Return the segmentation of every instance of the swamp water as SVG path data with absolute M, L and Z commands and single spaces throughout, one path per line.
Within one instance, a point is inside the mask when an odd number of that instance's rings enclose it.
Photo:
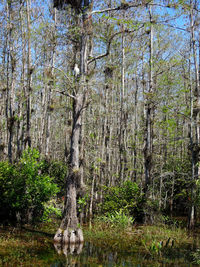
M 136 251 L 131 253 L 110 251 L 104 248 L 104 249 L 98 247 L 93 244 L 89 243 L 85 243 L 82 249 L 81 253 L 77 255 L 76 251 L 80 252 L 80 247 L 76 250 L 73 246 L 67 249 L 63 249 L 62 253 L 66 256 L 64 260 L 58 260 L 51 264 L 50 267 L 54 267 L 75 266 L 80 267 L 82 266 L 87 267 L 91 266 L 98 267 L 104 266 L 109 267 L 117 266 L 132 267 L 143 267 L 148 266 L 154 267 L 161 266 L 165 267 L 170 266 L 175 266 L 179 267 L 184 266 L 200 266 L 191 263 L 185 258 L 186 254 L 185 253 L 184 257 L 181 251 L 179 255 L 175 251 L 175 255 L 167 255 L 170 256 L 164 259 L 161 255 L 152 256 L 154 255 L 148 255 L 142 252 Z M 58 252 L 61 253 L 61 251 Z
M 52 267 L 90 267 L 110 267 L 114 266 L 135 267 L 151 267 L 164 266 L 162 267 L 173 266 L 180 267 L 185 266 L 192 267 L 200 265 L 193 263 L 193 252 L 195 252 L 200 264 L 200 250 L 196 249 L 200 246 L 200 242 L 195 240 L 195 244 L 185 244 L 171 246 L 158 250 L 151 248 L 152 251 L 144 247 L 142 248 L 136 245 L 129 251 L 126 250 L 124 244 L 120 244 L 120 250 L 118 243 L 116 249 L 112 244 L 112 250 L 108 248 L 108 244 L 104 242 L 96 244 L 87 242 L 78 247 L 72 246 L 61 247 L 53 244 L 52 237 L 46 236 L 39 233 L 38 234 L 25 231 L 20 232 L 4 231 L 0 231 L 0 266 L 7 267 L 16 267 L 20 266 L 27 267 L 31 266 Z

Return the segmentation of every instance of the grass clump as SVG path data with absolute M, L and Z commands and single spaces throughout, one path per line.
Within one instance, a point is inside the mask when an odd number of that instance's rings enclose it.
M 176 256 L 181 253 L 185 256 L 185 248 L 191 246 L 193 241 L 192 237 L 188 234 L 186 230 L 174 227 L 164 225 L 160 226 L 136 226 L 130 225 L 126 228 L 119 228 L 119 225 L 112 224 L 112 227 L 110 227 L 110 222 L 101 222 L 97 219 L 96 221 L 91 229 L 85 227 L 84 230 L 85 240 L 93 243 L 101 247 L 117 251 L 123 253 L 131 253 L 136 252 L 141 253 L 149 257 L 156 257 L 160 256 L 164 257 L 168 257 L 171 252 Z
M 133 224 L 134 220 L 134 218 L 125 214 L 122 209 L 118 212 L 119 211 L 114 211 L 111 213 L 108 212 L 106 215 L 103 215 L 96 218 L 96 221 L 100 223 L 105 223 L 111 228 L 117 228 L 124 229 L 129 227 Z

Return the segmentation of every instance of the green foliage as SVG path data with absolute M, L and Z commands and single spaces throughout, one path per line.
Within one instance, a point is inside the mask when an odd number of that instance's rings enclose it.
M 176 155 L 168 155 L 166 163 L 163 167 L 163 172 L 161 177 L 160 173 L 157 174 L 159 178 L 154 180 L 154 192 L 159 192 L 161 184 L 162 188 L 161 197 L 160 195 L 155 199 L 161 198 L 161 204 L 160 209 L 166 214 L 170 211 L 171 199 L 173 194 L 173 210 L 176 215 L 180 215 L 187 214 L 187 208 L 189 203 L 188 201 L 190 197 L 190 189 L 192 184 L 191 177 L 191 163 L 187 154 L 181 159 Z
M 152 255 L 154 254 L 159 255 L 161 252 L 162 246 L 163 248 L 163 243 L 158 241 L 153 240 L 149 246 L 146 242 L 146 240 L 142 240 L 142 243 L 147 251 L 150 252 L 148 253 Z
M 174 228 L 178 227 L 181 227 L 183 223 L 182 221 L 179 221 L 174 218 L 167 215 L 162 215 L 162 222 L 163 220 L 164 224 L 169 225 L 172 227 L 176 227 Z
M 135 219 L 129 216 L 128 216 L 122 212 L 122 210 L 118 211 L 120 212 L 115 211 L 111 213 L 107 213 L 106 215 L 101 216 L 97 218 L 98 221 L 103 222 L 109 224 L 109 227 L 118 227 L 123 229 L 127 228 L 127 227 L 132 225 Z
M 50 200 L 58 191 L 57 185 L 52 182 L 52 178 L 45 174 L 40 173 L 44 162 L 45 161 L 39 160 L 39 152 L 35 149 L 27 149 L 23 154 L 21 159 L 17 164 L 13 165 L 7 162 L 0 162 L 0 207 L 1 221 L 7 220 L 14 222 L 18 219 L 22 223 L 34 221 L 38 219 L 42 214 L 44 210 L 44 203 Z
M 6 162 L 0 162 L 0 220 L 4 220 L 6 217 L 10 219 L 13 217 L 12 210 L 12 205 L 15 204 L 14 190 L 15 190 L 13 183 L 14 176 L 15 177 L 17 177 L 16 169 L 10 163 Z
M 175 243 L 175 240 L 170 238 L 170 236 L 168 239 L 163 241 L 162 239 L 162 241 L 152 240 L 150 244 L 147 243 L 145 239 L 141 240 L 143 245 L 144 245 L 145 249 L 153 256 L 154 255 L 160 255 L 165 252 L 171 248 L 173 248 Z
M 53 205 L 53 203 L 45 203 L 44 206 L 44 210 L 42 218 L 43 223 L 44 222 L 52 222 L 52 216 L 56 217 L 57 218 L 61 218 L 62 214 L 62 213 L 61 209 L 58 208 Z
M 87 204 L 87 202 L 89 199 L 89 197 L 87 193 L 84 197 L 79 197 L 77 202 L 78 206 L 78 211 L 81 212 Z
M 200 265 L 200 249 L 198 248 L 197 250 L 191 253 L 191 255 L 193 259 L 193 263 Z
M 105 191 L 104 200 L 102 206 L 102 212 L 108 214 L 115 214 L 120 211 L 123 214 L 132 216 L 137 219 L 141 216 L 142 210 L 142 204 L 144 200 L 143 198 L 143 194 L 141 194 L 139 186 L 135 183 L 130 181 L 126 181 L 120 186 L 109 187 L 105 187 Z
M 68 174 L 68 169 L 66 163 L 65 163 L 58 161 L 49 161 L 45 160 L 42 165 L 41 168 L 42 173 L 47 174 L 51 177 L 52 177 L 54 183 L 58 185 L 60 195 L 63 196 L 65 192 L 65 181 Z

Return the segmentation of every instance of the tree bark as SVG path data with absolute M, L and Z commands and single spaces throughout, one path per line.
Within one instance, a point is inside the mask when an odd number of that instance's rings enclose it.
M 27 20 L 27 24 L 28 42 L 27 61 L 27 79 L 26 98 L 26 129 L 25 146 L 31 147 L 31 132 L 30 134 L 31 126 L 31 90 L 32 76 L 33 70 L 31 64 L 31 33 L 30 14 L 30 1 L 32 0 L 26 0 L 26 4 Z
M 137 115 L 138 97 L 138 80 L 136 76 L 135 85 L 134 102 L 134 132 L 133 155 L 134 155 L 133 162 L 133 172 L 134 182 L 138 181 L 137 180 L 137 139 L 138 123 L 137 119 L 138 113 Z
M 20 20 L 20 32 L 22 43 L 22 60 L 21 58 L 22 64 L 21 68 L 20 83 L 21 89 L 20 96 L 18 104 L 18 119 L 19 117 L 17 124 L 17 158 L 19 159 L 24 149 L 24 145 L 25 127 L 25 105 L 24 101 L 23 101 L 26 94 L 25 85 L 25 71 L 26 53 L 25 48 L 26 44 L 24 27 L 23 10 L 24 1 L 23 3 L 22 0 L 20 2 L 20 10 L 19 14 Z
M 149 7 L 150 28 L 150 33 L 149 54 L 149 88 L 146 98 L 147 96 L 145 107 L 145 113 L 146 119 L 145 123 L 144 144 L 144 165 L 145 179 L 145 183 L 144 192 L 146 193 L 151 182 L 151 178 L 152 160 L 152 123 L 153 107 L 153 103 L 152 101 L 154 84 L 153 83 L 153 25 L 152 20 L 153 22 L 151 7 L 151 3 Z
M 66 190 L 65 203 L 63 217 L 60 227 L 57 231 L 53 241 L 63 244 L 83 243 L 83 235 L 81 227 L 80 229 L 77 213 L 77 187 L 79 186 L 81 178 L 80 167 L 80 140 L 82 116 L 83 111 L 86 97 L 87 87 L 86 80 L 86 76 L 88 73 L 88 64 L 89 32 L 91 29 L 89 28 L 90 24 L 89 10 L 92 6 L 92 1 L 84 0 L 82 8 L 83 8 L 82 19 L 81 25 L 77 25 L 82 27 L 80 50 L 80 77 L 75 78 L 75 90 L 73 97 L 73 124 L 71 138 L 70 161 L 70 168 L 69 173 L 66 184 Z M 75 11 L 78 16 L 77 10 Z
M 200 114 L 200 90 L 199 73 L 196 50 L 196 44 L 194 26 L 194 5 L 193 0 L 191 0 L 190 3 L 190 22 L 191 42 L 191 46 L 193 54 L 194 63 L 195 71 L 195 89 L 193 93 L 193 89 L 192 82 L 191 80 L 191 108 L 190 131 L 190 145 L 189 147 L 191 151 L 192 174 L 192 179 L 191 184 L 192 182 L 191 191 L 191 199 L 189 207 L 188 222 L 188 228 L 190 229 L 194 228 L 195 224 L 195 206 L 196 190 L 195 181 L 198 179 L 200 170 L 199 165 L 198 167 L 200 148 L 200 128 L 198 125 L 199 118 Z M 190 79 L 192 79 L 191 74 L 190 75 Z
M 83 242 L 83 236 L 82 231 L 79 226 L 76 207 L 77 187 L 80 182 L 80 172 L 79 165 L 80 167 L 79 154 L 79 145 L 81 125 L 81 117 L 84 101 L 84 97 L 82 94 L 78 94 L 74 100 L 73 115 L 73 126 L 71 138 L 71 145 L 70 156 L 71 154 L 70 162 L 70 166 L 69 175 L 67 179 L 66 192 L 65 200 L 64 215 L 60 227 L 57 232 L 54 238 L 55 242 L 68 243 L 79 243 Z

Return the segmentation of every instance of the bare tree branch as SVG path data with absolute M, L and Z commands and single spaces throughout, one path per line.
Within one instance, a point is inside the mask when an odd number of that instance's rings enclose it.
M 111 11 L 126 10 L 133 7 L 145 6 L 149 5 L 161 7 L 166 8 L 177 8 L 177 5 L 179 5 L 175 3 L 173 4 L 166 4 L 168 5 L 157 3 L 152 3 L 151 4 L 152 0 L 150 0 L 145 3 L 132 3 L 134 4 L 128 3 L 120 3 L 122 4 L 116 7 L 111 8 L 107 8 L 100 10 L 95 10 L 90 13 L 91 14 L 97 14 L 109 12 Z M 188 8 L 189 10 L 189 6 L 186 4 L 184 4 L 183 8 Z M 200 12 L 200 10 L 196 7 L 194 7 L 194 10 L 198 12 Z
M 117 7 L 109 8 L 108 8 L 100 10 L 95 10 L 91 12 L 91 14 L 95 14 L 99 13 L 98 14 L 112 11 L 125 10 L 133 7 L 137 7 L 142 5 L 143 4 L 139 4 L 133 3 L 135 4 L 127 3 L 120 3 L 122 4 Z
M 185 31 L 189 33 L 189 30 L 188 30 L 184 28 L 178 27 L 170 24 L 164 23 L 157 21 L 159 22 L 153 22 L 156 24 L 164 25 L 165 26 L 176 29 L 183 31 Z
M 71 87 L 73 87 L 72 84 L 73 86 L 73 81 L 71 81 L 69 77 L 64 71 L 57 67 L 53 66 L 49 66 L 47 67 L 56 69 L 61 72 L 64 76 L 69 82 L 71 85 Z
M 112 35 L 108 41 L 107 48 L 106 52 L 97 56 L 92 58 L 92 59 L 88 61 L 88 65 L 93 62 L 109 55 L 110 51 L 110 47 L 113 39 L 118 35 L 122 33 L 124 31 L 119 31 L 121 32 L 118 32 Z M 129 30 L 124 30 L 125 33 L 132 33 L 137 31 L 144 27 L 144 24 L 143 24 L 138 28 L 136 29 L 131 31 Z
M 56 92 L 69 97 L 73 99 L 76 99 L 76 97 L 70 94 L 65 91 L 53 90 Z

